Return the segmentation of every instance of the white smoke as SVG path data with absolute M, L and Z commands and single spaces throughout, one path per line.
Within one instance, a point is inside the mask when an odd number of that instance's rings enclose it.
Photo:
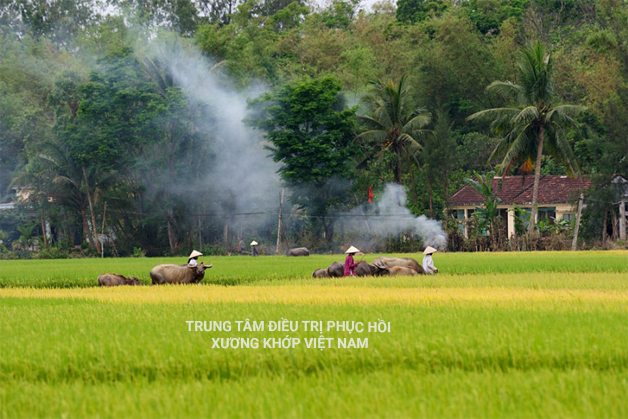
M 244 92 L 238 92 L 220 72 L 221 63 L 212 62 L 192 46 L 182 46 L 182 40 L 163 42 L 155 41 L 152 47 L 153 51 L 165 64 L 172 75 L 175 85 L 181 88 L 190 103 L 204 110 L 195 124 L 205 131 L 210 139 L 211 151 L 215 156 L 205 167 L 205 182 L 209 182 L 216 194 L 211 197 L 214 212 L 219 213 L 239 214 L 237 222 L 260 222 L 260 217 L 246 217 L 242 214 L 277 211 L 280 181 L 277 171 L 279 166 L 269 157 L 270 151 L 263 149 L 264 143 L 259 133 L 245 124 L 244 120 L 247 114 L 247 98 L 260 96 L 264 89 L 257 87 Z
M 348 225 L 349 232 L 369 233 L 379 239 L 402 234 L 419 237 L 425 246 L 431 246 L 437 249 L 446 249 L 447 237 L 439 221 L 430 219 L 423 215 L 416 217 L 406 206 L 407 199 L 405 189 L 399 184 L 387 184 L 383 194 L 377 202 L 366 207 L 362 206 L 355 208 L 348 213 L 352 220 Z

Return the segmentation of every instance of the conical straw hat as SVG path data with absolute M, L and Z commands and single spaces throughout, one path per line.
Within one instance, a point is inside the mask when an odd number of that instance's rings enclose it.
M 254 241 L 253 241 L 249 244 L 252 246 L 258 245 L 258 242 Z
M 200 256 L 202 256 L 202 253 L 198 251 L 194 250 L 193 250 L 188 259 L 194 258 Z
M 426 246 L 428 247 L 424 250 L 423 254 L 431 254 L 437 252 L 437 249 L 434 248 L 430 246 Z
M 345 253 L 345 254 L 349 254 L 361 252 L 358 249 L 353 246 L 351 246 Z

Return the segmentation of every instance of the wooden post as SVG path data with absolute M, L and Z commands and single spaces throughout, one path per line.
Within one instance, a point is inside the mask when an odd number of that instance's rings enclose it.
M 622 199 L 620 202 L 620 207 L 619 212 L 620 216 L 619 223 L 619 234 L 620 240 L 626 241 L 626 201 Z
M 277 254 L 281 254 L 281 236 L 282 232 L 283 216 L 282 214 L 283 210 L 283 202 L 285 189 L 283 187 L 280 194 L 279 206 L 278 225 L 277 237 L 276 248 L 276 252 Z
M 579 199 L 576 219 L 576 223 L 574 231 L 574 237 L 572 242 L 572 246 L 571 250 L 573 251 L 577 250 L 577 242 L 581 217 L 582 210 L 584 197 L 581 193 Z

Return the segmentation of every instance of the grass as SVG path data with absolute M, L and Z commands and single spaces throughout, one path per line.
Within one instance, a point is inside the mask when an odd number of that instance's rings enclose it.
M 31 417 L 555 417 L 628 417 L 628 252 L 518 254 L 437 254 L 436 265 L 445 273 L 432 277 L 362 278 L 316 280 L 308 277 L 313 269 L 339 259 L 338 255 L 306 258 L 252 257 L 215 258 L 208 284 L 201 286 L 123 287 L 104 289 L 93 287 L 96 272 L 141 273 L 162 260 L 142 259 L 50 261 L 14 261 L 0 262 L 0 418 Z M 340 320 L 369 322 L 383 319 L 391 324 L 391 333 L 325 332 L 325 337 L 368 337 L 368 349 L 329 348 L 322 351 L 300 345 L 292 349 L 212 349 L 212 337 L 318 337 L 318 332 L 189 332 L 187 320 L 247 320 Z
M 434 255 L 435 263 L 444 275 L 477 275 L 549 273 L 628 273 L 628 251 L 594 252 L 456 253 L 442 253 Z M 146 284 L 150 283 L 149 270 L 159 263 L 185 263 L 183 258 L 126 258 L 122 259 L 35 260 L 0 261 L 0 287 L 44 287 L 48 288 L 79 287 L 90 287 L 97 284 L 97 277 L 103 273 L 118 273 L 139 278 Z M 313 271 L 318 268 L 325 268 L 335 261 L 343 261 L 343 255 L 315 255 L 310 257 L 290 258 L 283 256 L 266 256 L 255 258 L 249 256 L 205 257 L 200 259 L 215 266 L 207 272 L 204 283 L 227 285 L 254 284 L 261 282 L 271 282 L 310 278 Z M 412 257 L 421 260 L 421 254 L 405 254 L 392 256 Z M 371 261 L 379 255 L 365 255 L 364 260 Z

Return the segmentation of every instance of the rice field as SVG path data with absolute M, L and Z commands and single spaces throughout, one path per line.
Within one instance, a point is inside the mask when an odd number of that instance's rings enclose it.
M 321 417 L 628 417 L 628 251 L 613 252 L 466 254 L 437 254 L 434 259 L 442 274 L 430 277 L 364 278 L 314 280 L 310 272 L 342 258 L 339 254 L 306 258 L 262 257 L 203 258 L 215 264 L 201 286 L 121 287 L 102 289 L 94 286 L 99 273 L 114 272 L 137 277 L 149 283 L 148 270 L 157 263 L 182 262 L 174 259 L 108 259 L 45 261 L 0 261 L 0 417 Z M 304 321 L 378 323 L 380 319 L 390 324 L 390 332 L 332 330 L 323 333 L 332 343 L 323 349 L 307 347 L 303 342 L 321 335 L 318 331 L 235 330 L 236 321 L 248 320 L 267 323 L 285 320 L 302 325 Z M 261 341 L 258 348 L 215 347 L 216 341 L 232 337 Z M 194 331 L 189 321 L 227 321 L 234 327 L 230 330 Z M 287 336 L 302 343 L 291 348 L 262 346 L 263 339 L 283 339 Z M 339 348 L 338 339 L 368 338 L 368 348 Z

